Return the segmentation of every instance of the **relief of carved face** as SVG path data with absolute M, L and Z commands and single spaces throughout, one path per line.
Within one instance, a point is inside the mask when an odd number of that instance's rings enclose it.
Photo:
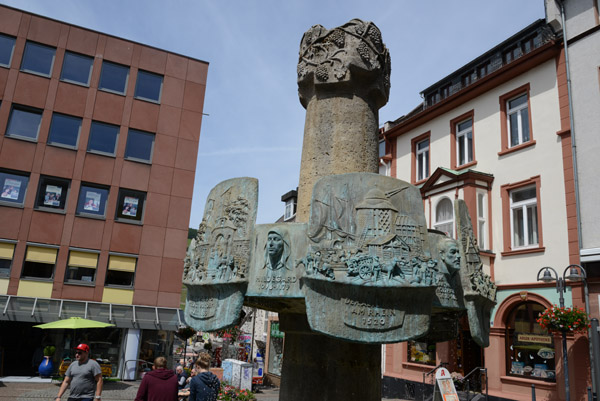
M 445 250 L 441 252 L 442 258 L 445 264 L 450 271 L 450 272 L 455 271 L 460 269 L 460 258 L 461 260 L 460 253 L 458 247 L 455 243 L 451 241 L 447 241 L 445 244 Z
M 275 257 L 278 258 L 282 255 L 283 251 L 284 243 L 283 238 L 278 234 L 274 232 L 269 232 L 267 239 L 267 252 L 271 258 Z

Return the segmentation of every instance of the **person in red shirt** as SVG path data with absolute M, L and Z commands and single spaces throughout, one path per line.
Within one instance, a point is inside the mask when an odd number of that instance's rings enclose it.
M 154 361 L 153 370 L 144 375 L 136 396 L 135 401 L 178 401 L 178 386 L 177 379 L 172 369 L 166 369 L 167 365 L 167 361 L 165 357 L 157 357 Z

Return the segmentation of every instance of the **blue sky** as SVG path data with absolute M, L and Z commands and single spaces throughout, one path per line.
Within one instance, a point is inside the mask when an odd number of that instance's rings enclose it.
M 206 114 L 202 125 L 190 226 L 197 228 L 202 218 L 204 205 L 210 189 L 224 179 L 247 176 L 259 178 L 259 198 L 258 223 L 273 223 L 285 210 L 280 196 L 298 185 L 305 112 L 297 97 L 296 70 L 299 43 L 304 32 L 316 23 L 330 29 L 356 18 L 374 22 L 381 29 L 384 42 L 390 51 L 392 62 L 390 102 L 380 110 L 380 124 L 397 118 L 413 109 L 421 100 L 419 92 L 544 15 L 544 0 L 505 0 L 501 1 L 471 0 L 386 0 L 179 0 L 52 0 L 0 0 L 4 4 L 63 21 L 210 62 L 204 110 Z

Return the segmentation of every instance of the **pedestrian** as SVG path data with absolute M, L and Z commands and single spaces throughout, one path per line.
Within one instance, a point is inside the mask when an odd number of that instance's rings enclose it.
M 218 378 L 213 373 L 209 372 L 211 358 L 208 353 L 202 353 L 196 362 L 196 368 L 197 374 L 192 379 L 190 383 L 190 395 L 187 401 L 216 401 L 220 388 L 220 383 Z
M 103 384 L 101 368 L 97 362 L 89 358 L 90 348 L 87 344 L 81 343 L 75 349 L 75 356 L 76 360 L 70 364 L 65 374 L 65 377 L 61 385 L 56 399 L 60 400 L 68 387 L 70 387 L 70 393 L 68 401 L 87 401 L 100 400 L 102 391 Z
M 152 367 L 153 370 L 145 374 L 138 390 L 135 401 L 178 401 L 178 386 L 176 377 L 174 373 L 171 369 L 167 369 L 167 362 L 166 358 L 161 356 L 156 358 Z
M 184 388 L 186 383 L 187 375 L 182 365 L 178 365 L 176 368 L 177 380 L 179 390 Z

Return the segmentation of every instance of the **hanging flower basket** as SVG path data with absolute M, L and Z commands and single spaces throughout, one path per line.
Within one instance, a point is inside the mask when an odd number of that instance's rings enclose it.
M 571 308 L 561 307 L 554 305 L 543 312 L 539 314 L 537 321 L 541 327 L 551 332 L 562 332 L 585 333 L 590 326 L 589 318 L 585 311 L 576 307 Z

